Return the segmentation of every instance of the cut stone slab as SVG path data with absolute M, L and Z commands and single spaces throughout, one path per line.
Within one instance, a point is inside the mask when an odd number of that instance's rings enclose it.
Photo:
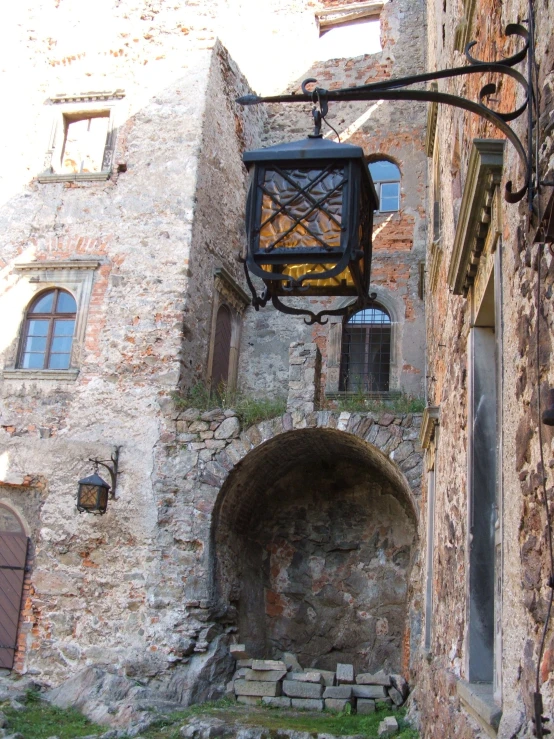
M 352 698 L 352 685 L 341 685 L 339 686 L 330 686 L 325 688 L 323 695 L 324 699 L 340 699 L 344 700 Z
M 252 666 L 253 660 L 249 658 L 249 659 L 238 659 L 236 665 L 238 669 L 247 668 L 252 668 Z
M 319 711 L 323 711 L 324 707 L 324 700 L 311 699 L 293 698 L 292 701 L 292 707 L 297 709 L 306 710 Z
M 295 654 L 290 652 L 285 652 L 283 655 L 283 660 L 286 665 L 288 670 L 294 673 L 297 672 L 302 672 L 302 668 Z
M 393 687 L 397 689 L 402 695 L 404 700 L 408 697 L 409 691 L 409 686 L 407 681 L 401 675 L 393 674 L 390 677 L 391 682 Z
M 399 707 L 404 703 L 404 699 L 401 693 L 397 689 L 393 687 L 388 690 L 388 694 L 391 699 L 396 706 Z
M 357 699 L 357 713 L 364 715 L 376 712 L 376 705 L 374 700 L 366 699 Z
M 234 680 L 231 680 L 226 684 L 225 697 L 234 697 L 235 693 L 234 692 Z
M 289 679 L 301 682 L 306 682 L 324 684 L 324 679 L 319 671 L 308 671 L 304 672 L 296 673 L 291 673 L 288 679 Z
M 384 686 L 374 685 L 353 685 L 353 695 L 358 698 L 367 699 L 385 699 L 387 696 L 386 690 Z
M 278 682 L 284 678 L 287 674 L 287 670 L 264 670 L 244 669 L 244 679 L 252 681 Z
M 344 711 L 345 707 L 352 704 L 352 701 L 349 699 L 325 698 L 325 709 L 340 712 Z
M 354 669 L 353 665 L 349 664 L 337 664 L 336 674 L 337 684 L 354 684 Z
M 293 698 L 310 699 L 318 699 L 322 697 L 323 687 L 321 684 L 301 682 L 290 680 L 284 680 L 282 684 L 282 688 L 285 695 Z
M 286 665 L 283 661 L 279 660 L 261 660 L 253 659 L 251 667 L 254 670 L 271 671 L 278 670 L 287 671 Z
M 387 675 L 382 671 L 378 671 L 380 672 L 374 674 L 368 673 L 363 673 L 356 676 L 356 683 L 362 685 L 381 685 L 387 687 L 391 686 L 391 676 Z
M 277 697 L 266 697 L 268 696 L 262 698 L 262 704 L 272 707 L 283 708 L 291 708 L 291 699 L 287 697 L 283 696 Z
M 229 650 L 234 659 L 239 660 L 248 659 L 248 654 L 246 648 L 244 644 L 230 644 Z
M 336 681 L 336 676 L 334 671 L 318 670 L 322 676 L 325 686 L 334 686 Z
M 270 682 L 250 681 L 241 679 L 234 682 L 235 694 L 239 696 L 251 696 L 262 697 L 266 696 L 273 697 L 281 696 L 281 684 L 278 682 Z
M 237 702 L 246 705 L 250 705 L 255 706 L 260 704 L 260 697 L 257 697 L 240 695 L 236 697 Z
M 247 668 L 241 668 L 237 670 L 236 670 L 233 676 L 233 680 L 240 679 L 244 679 L 247 671 Z
M 395 717 L 387 717 L 379 724 L 378 733 L 378 737 L 387 737 L 392 735 L 398 731 L 398 723 Z

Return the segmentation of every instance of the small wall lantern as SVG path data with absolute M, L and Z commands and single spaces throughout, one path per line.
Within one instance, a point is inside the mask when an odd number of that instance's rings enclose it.
M 256 308 L 271 299 L 275 307 L 285 312 L 309 314 L 312 323 L 330 311 L 324 311 L 316 316 L 309 311 L 295 309 L 282 303 L 280 297 L 339 296 L 357 296 L 361 306 L 369 300 L 373 213 L 378 207 L 376 195 L 361 147 L 328 141 L 317 134 L 303 140 L 247 152 L 242 156 L 250 171 L 250 187 L 247 206 L 246 225 L 248 244 L 245 259 L 248 280 Z M 257 296 L 247 272 L 263 280 L 267 290 L 261 297 Z
M 117 446 L 110 460 L 89 459 L 94 465 L 94 470 L 93 474 L 80 480 L 78 484 L 77 503 L 77 509 L 81 512 L 85 511 L 91 513 L 101 515 L 106 512 L 108 503 L 108 498 L 114 499 L 115 495 L 117 479 L 120 446 Z M 104 481 L 98 473 L 99 464 L 109 471 L 111 480 L 111 485 Z

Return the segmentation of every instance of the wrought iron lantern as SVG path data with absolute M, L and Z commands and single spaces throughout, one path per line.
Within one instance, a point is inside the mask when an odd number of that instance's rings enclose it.
M 106 512 L 109 498 L 114 499 L 116 488 L 118 469 L 119 453 L 120 447 L 116 447 L 115 453 L 111 455 L 111 465 L 104 461 L 96 459 L 88 460 L 94 464 L 94 470 L 93 474 L 82 479 L 78 482 L 77 505 L 78 512 L 85 512 L 101 515 Z M 104 481 L 98 473 L 98 468 L 100 464 L 109 471 L 111 480 L 111 485 Z
M 321 316 L 340 312 L 329 310 L 317 314 L 282 303 L 281 297 L 338 296 L 357 296 L 360 307 L 368 302 L 372 244 L 373 211 L 378 208 L 378 201 L 361 147 L 324 140 L 316 129 L 316 134 L 303 140 L 246 152 L 242 157 L 250 170 L 250 185 L 246 214 L 247 248 L 245 257 L 246 277 L 253 295 L 253 304 L 257 308 L 271 300 L 278 309 L 287 313 L 308 315 L 307 323 L 321 322 Z M 261 278 L 265 286 L 264 294 L 258 296 L 249 275 Z

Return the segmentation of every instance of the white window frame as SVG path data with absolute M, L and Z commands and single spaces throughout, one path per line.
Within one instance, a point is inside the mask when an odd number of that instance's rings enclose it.
M 118 115 L 118 103 L 125 95 L 124 90 L 118 89 L 112 92 L 89 93 L 75 96 L 57 95 L 50 98 L 49 102 L 52 107 L 52 122 L 48 148 L 45 155 L 44 165 L 45 169 L 37 178 L 39 183 L 106 180 L 111 176 L 114 159 L 117 133 Z M 97 172 L 64 173 L 55 171 L 54 163 L 57 159 L 61 160 L 65 143 L 67 119 L 80 120 L 92 117 L 108 117 L 108 129 L 103 154 L 101 171 Z

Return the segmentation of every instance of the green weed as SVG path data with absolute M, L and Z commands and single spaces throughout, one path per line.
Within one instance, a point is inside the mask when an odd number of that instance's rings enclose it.
M 6 717 L 8 722 L 7 728 L 10 733 L 19 733 L 26 739 L 46 739 L 54 735 L 62 739 L 77 739 L 88 735 L 104 733 L 107 729 L 91 722 L 76 710 L 72 709 L 60 709 L 42 700 L 39 694 L 29 691 L 25 703 L 25 710 L 15 710 L 8 704 L 1 708 Z
M 219 408 L 223 410 L 232 409 L 236 412 L 243 426 L 247 427 L 255 423 L 282 415 L 286 409 L 286 398 L 276 397 L 255 398 L 236 391 L 231 391 L 226 385 L 221 385 L 215 390 L 211 390 L 201 383 L 197 383 L 187 391 L 184 395 L 174 394 L 173 399 L 177 408 L 196 408 L 203 412 Z

